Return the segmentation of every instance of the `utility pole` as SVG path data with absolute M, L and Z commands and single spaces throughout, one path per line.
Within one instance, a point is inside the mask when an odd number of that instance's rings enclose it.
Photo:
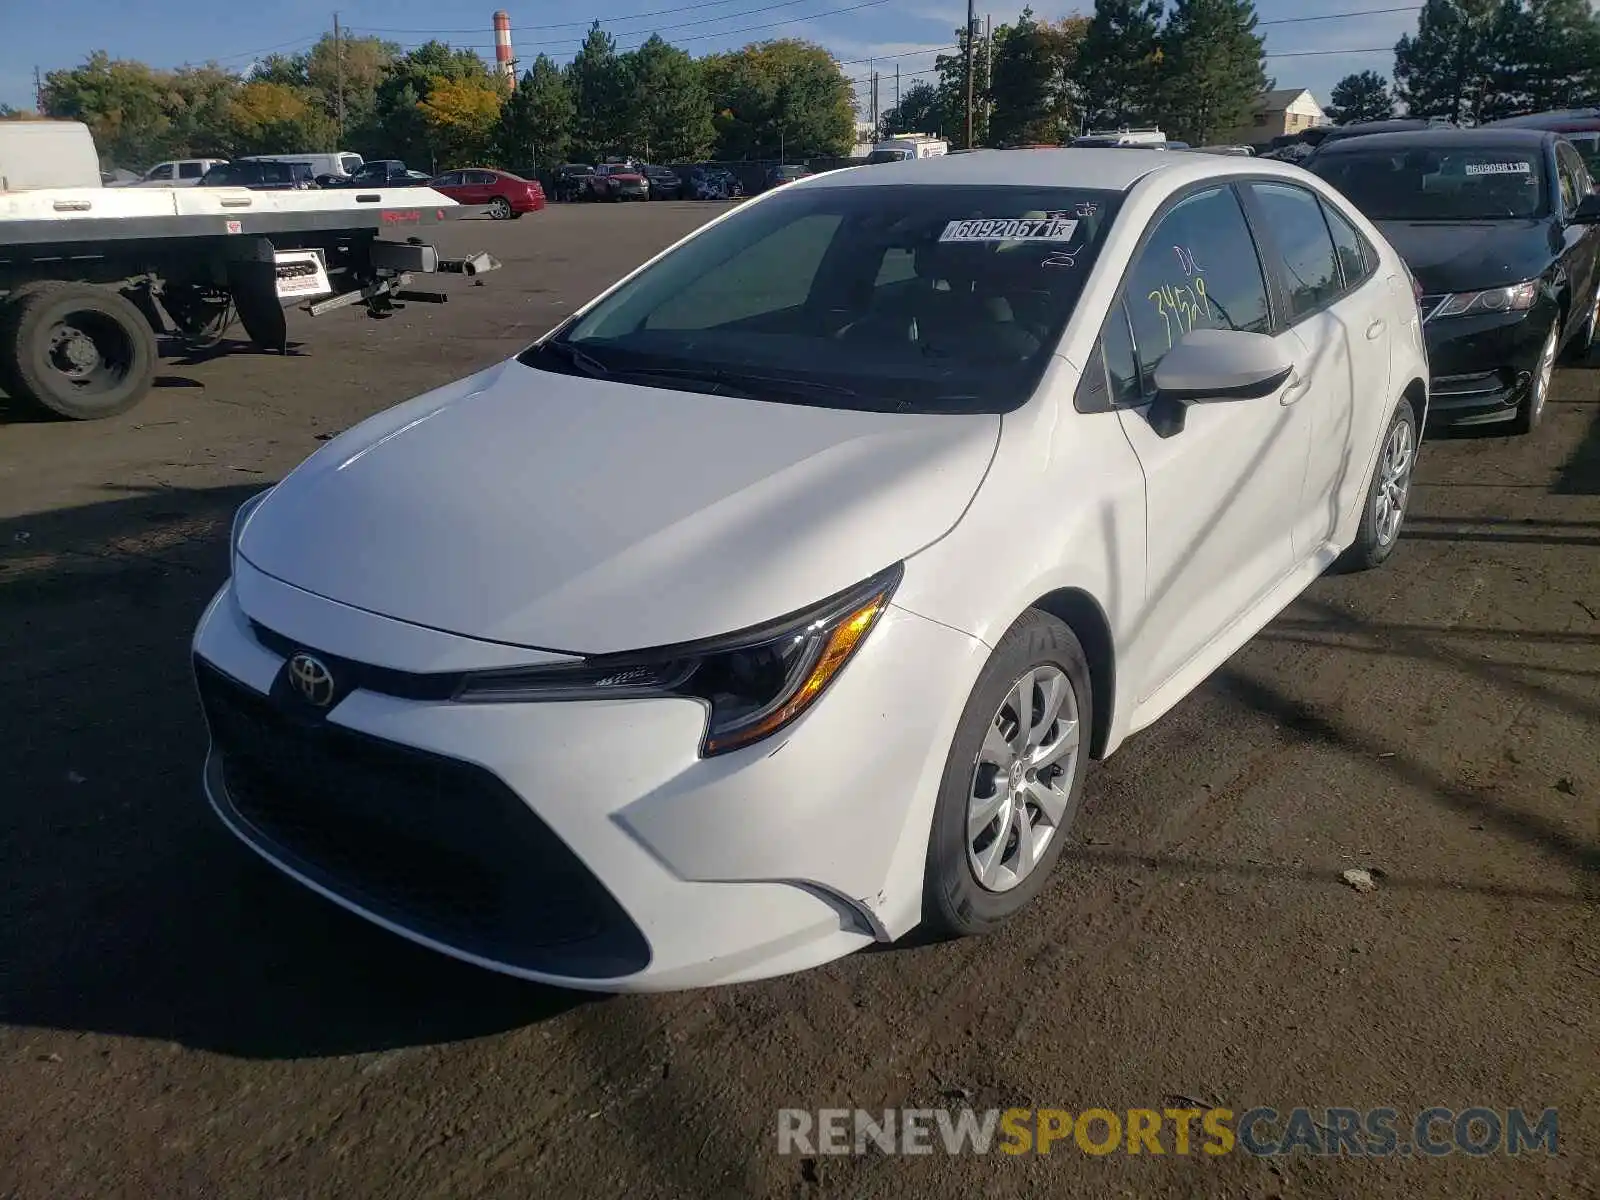
M 345 114 L 344 73 L 342 51 L 342 36 L 339 15 L 336 11 L 333 15 L 333 26 L 335 46 L 337 85 L 337 119 L 340 145 L 343 146 L 345 134 Z
M 984 95 L 983 108 L 986 130 L 992 117 L 992 80 L 993 58 L 992 31 L 992 16 L 986 13 L 984 41 L 985 50 L 984 63 Z
M 39 116 L 44 116 L 44 108 L 41 75 L 39 67 L 35 65 L 34 72 L 36 111 Z
M 975 23 L 974 5 L 973 0 L 967 0 L 967 11 L 964 44 L 965 104 L 965 137 L 964 148 L 972 149 L 974 140 L 973 85 L 973 34 Z
M 901 102 L 900 83 L 900 65 L 897 60 L 895 68 L 895 109 L 898 119 Z
M 876 137 L 879 118 L 879 75 L 874 67 L 870 79 L 870 111 L 869 118 Z

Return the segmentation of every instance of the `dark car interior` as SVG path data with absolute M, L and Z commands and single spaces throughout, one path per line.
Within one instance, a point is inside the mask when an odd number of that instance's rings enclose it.
M 1492 147 L 1476 146 L 1460 150 L 1413 149 L 1402 152 L 1365 149 L 1316 157 L 1309 168 L 1336 187 L 1371 218 L 1394 220 L 1468 220 L 1529 219 L 1547 215 L 1549 208 L 1543 159 L 1521 148 L 1500 150 Z

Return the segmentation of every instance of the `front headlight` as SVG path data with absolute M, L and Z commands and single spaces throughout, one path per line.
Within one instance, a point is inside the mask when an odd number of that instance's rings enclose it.
M 249 517 L 271 492 L 273 488 L 268 488 L 244 501 L 236 511 L 232 524 L 229 546 L 229 564 L 230 576 L 236 575 L 236 564 L 239 542 Z
M 643 652 L 590 657 L 574 665 L 477 673 L 467 676 L 454 699 L 465 702 L 565 701 L 673 696 L 698 698 L 710 712 L 700 754 L 707 757 L 735 750 L 778 732 L 808 709 L 841 671 L 881 617 L 903 572 L 898 564 L 867 581 L 805 611 L 758 628 L 722 638 Z
M 1513 285 L 1480 291 L 1459 293 L 1449 296 L 1432 314 L 1432 318 L 1441 318 L 1515 311 L 1531 310 L 1538 293 L 1538 280 L 1528 280 Z

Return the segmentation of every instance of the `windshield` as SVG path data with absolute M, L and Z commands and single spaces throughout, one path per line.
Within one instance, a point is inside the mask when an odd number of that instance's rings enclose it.
M 886 163 L 906 160 L 911 157 L 910 152 L 903 149 L 885 149 L 871 151 L 866 162 L 870 165 Z
M 775 400 L 895 411 L 1001 412 L 1027 400 L 1081 292 L 1121 197 L 1115 192 L 1039 187 L 895 185 L 809 188 L 775 194 L 704 230 L 520 358 L 535 367 Z
M 1500 147 L 1386 149 L 1364 146 L 1313 157 L 1306 167 L 1343 192 L 1369 219 L 1429 221 L 1486 220 L 1539 217 L 1549 212 L 1543 156 L 1536 150 Z

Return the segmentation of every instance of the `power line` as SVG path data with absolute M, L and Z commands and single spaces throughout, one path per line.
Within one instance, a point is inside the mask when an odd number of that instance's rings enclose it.
M 1372 48 L 1348 49 L 1313 50 L 1294 52 L 1276 52 L 1263 54 L 1262 58 L 1278 58 L 1343 55 L 1360 55 L 1381 53 L 1391 54 L 1395 51 L 1393 46 Z
M 906 57 L 932 53 L 938 53 L 958 49 L 956 45 L 955 44 L 902 52 L 894 54 L 877 55 L 853 60 L 836 60 L 837 65 L 843 66 L 883 60 L 891 60 Z
M 702 0 L 702 2 L 632 14 L 609 16 L 600 16 L 578 21 L 540 25 L 514 25 L 514 28 L 525 30 L 551 30 L 569 28 L 587 28 L 597 21 L 603 26 L 610 23 L 623 22 L 704 9 L 737 2 L 739 0 Z M 481 33 L 482 27 L 464 29 L 388 28 L 371 27 L 368 31 L 376 33 L 427 34 L 448 34 Z M 776 4 L 739 13 L 724 13 L 724 17 L 731 17 L 769 10 L 803 1 L 799 0 L 786 0 L 786 4 Z
M 221 62 L 294 47 L 319 40 L 324 35 L 318 33 L 255 49 L 223 55 L 208 56 L 207 61 Z
M 826 17 L 863 10 L 887 4 L 891 0 L 864 0 L 864 2 L 796 17 L 672 39 L 675 44 L 733 36 L 738 34 L 806 22 Z M 556 47 L 577 48 L 584 44 L 584 39 L 561 39 L 553 41 L 520 42 L 519 47 L 563 53 Z M 456 44 L 453 49 L 490 49 L 493 43 L 474 43 L 466 45 Z M 639 36 L 646 40 L 661 30 L 652 31 L 649 35 L 641 30 L 624 33 L 625 37 Z M 642 42 L 617 46 L 619 50 L 637 49 Z M 414 48 L 425 43 L 402 44 L 402 48 Z
M 1403 6 L 1320 15 L 1262 20 L 1257 21 L 1258 26 L 1289 24 L 1323 21 L 1418 11 L 1424 6 L 1419 4 Z

